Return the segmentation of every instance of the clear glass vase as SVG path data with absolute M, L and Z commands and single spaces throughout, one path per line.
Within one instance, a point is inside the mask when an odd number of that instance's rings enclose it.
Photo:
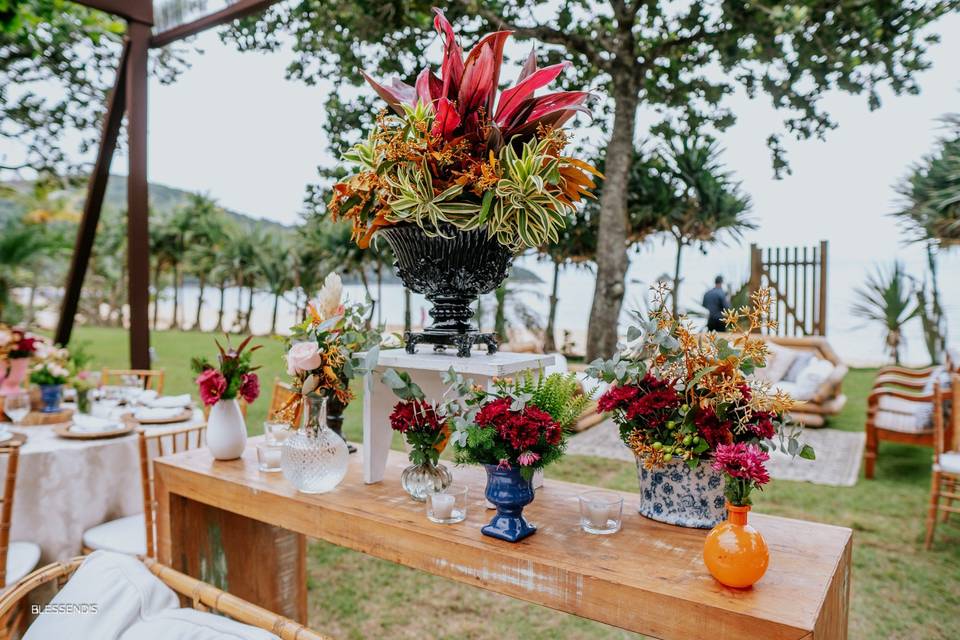
M 437 493 L 447 488 L 453 481 L 451 472 L 442 464 L 436 464 L 429 461 L 422 464 L 409 465 L 401 474 L 401 483 L 404 489 L 415 501 L 424 502 L 428 494 Z
M 303 400 L 305 404 L 301 427 L 284 441 L 281 453 L 281 469 L 285 478 L 302 493 L 323 493 L 331 491 L 342 481 L 346 474 L 348 465 L 348 450 L 345 442 L 326 425 L 326 397 L 310 393 Z

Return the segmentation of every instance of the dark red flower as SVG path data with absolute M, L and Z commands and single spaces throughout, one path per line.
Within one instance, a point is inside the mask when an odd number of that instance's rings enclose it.
M 546 412 L 530 404 L 520 411 L 514 411 L 510 408 L 513 402 L 512 398 L 499 398 L 486 404 L 477 414 L 476 423 L 482 427 L 492 427 L 496 429 L 498 437 L 518 452 L 534 447 L 543 439 L 548 445 L 555 446 L 561 443 L 563 435 L 561 426 Z
M 707 442 L 711 451 L 721 444 L 729 444 L 733 442 L 733 434 L 730 424 L 719 419 L 714 411 L 710 406 L 695 412 L 694 419 L 694 423 L 699 433 Z
M 197 377 L 196 382 L 198 384 L 200 396 L 203 403 L 209 406 L 217 403 L 228 386 L 225 378 L 218 370 L 210 368 L 205 370 Z
M 773 421 L 775 414 L 772 412 L 754 412 L 749 426 L 749 430 L 760 439 L 770 439 L 774 437 L 775 433 L 775 427 Z
M 258 376 L 254 373 L 247 373 L 242 376 L 239 390 L 239 394 L 248 404 L 253 402 L 259 397 L 260 391 L 260 386 Z
M 423 400 L 405 400 L 397 403 L 389 418 L 392 429 L 405 434 L 409 431 L 420 433 L 434 434 L 440 431 L 444 424 L 436 412 L 432 404 Z

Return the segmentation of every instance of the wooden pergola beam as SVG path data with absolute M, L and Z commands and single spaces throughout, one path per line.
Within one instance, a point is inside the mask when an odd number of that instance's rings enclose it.
M 65 345 L 69 343 L 82 287 L 93 246 L 113 157 L 125 109 L 127 68 L 130 45 L 125 39 L 113 89 L 108 98 L 107 110 L 104 118 L 100 144 L 92 173 L 89 179 L 82 217 L 79 224 L 56 332 L 55 339 L 58 344 Z
M 214 27 L 266 9 L 280 0 L 239 0 L 225 8 L 156 35 L 152 35 L 153 15 L 153 0 L 74 0 L 78 4 L 107 12 L 125 19 L 129 24 L 114 88 L 108 98 L 108 107 L 94 169 L 89 181 L 83 216 L 79 227 L 56 334 L 56 341 L 63 346 L 69 342 L 100 216 L 111 163 L 123 115 L 127 115 L 129 169 L 127 180 L 127 252 L 130 360 L 132 368 L 150 369 L 149 297 L 150 279 L 149 205 L 147 161 L 147 130 L 148 48 L 164 46 Z
M 162 47 L 177 41 L 197 34 L 208 29 L 224 24 L 251 14 L 263 11 L 280 0 L 239 0 L 229 6 L 190 22 L 173 27 L 155 35 L 151 40 L 151 47 Z

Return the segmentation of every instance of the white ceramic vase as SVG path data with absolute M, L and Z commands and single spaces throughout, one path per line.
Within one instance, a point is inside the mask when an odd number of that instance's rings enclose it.
M 216 460 L 232 460 L 241 457 L 246 445 L 247 435 L 245 421 L 239 405 L 236 399 L 228 399 L 219 401 L 211 407 L 206 432 L 207 447 Z

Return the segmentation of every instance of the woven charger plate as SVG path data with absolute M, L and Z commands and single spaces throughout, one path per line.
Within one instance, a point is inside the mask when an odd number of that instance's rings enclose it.
M 69 423 L 74 413 L 73 409 L 61 409 L 60 411 L 51 413 L 45 413 L 38 411 L 32 411 L 26 415 L 18 427 L 40 426 L 44 426 Z
M 134 417 L 134 413 L 127 414 L 131 420 L 142 425 L 159 425 L 183 422 L 191 419 L 193 415 L 193 409 L 188 408 L 179 413 L 168 418 L 158 419 L 149 419 L 139 420 Z
M 89 433 L 82 433 L 69 431 L 72 424 L 65 424 L 54 426 L 54 432 L 60 437 L 68 439 L 85 440 L 92 440 L 113 438 L 128 434 L 134 431 L 134 426 L 127 422 L 122 422 L 121 428 L 112 431 Z

